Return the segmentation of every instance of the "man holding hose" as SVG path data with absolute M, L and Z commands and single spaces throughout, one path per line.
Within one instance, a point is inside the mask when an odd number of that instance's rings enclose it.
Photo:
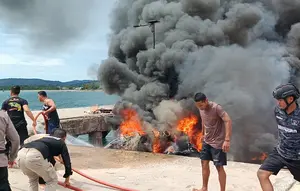
M 46 183 L 45 189 L 48 191 L 55 191 L 57 186 L 58 180 L 56 172 L 54 166 L 50 163 L 53 162 L 55 156 L 61 155 L 61 157 L 65 166 L 65 173 L 63 177 L 65 178 L 65 186 L 70 185 L 69 179 L 72 174 L 71 162 L 68 150 L 65 141 L 67 135 L 66 131 L 60 128 L 56 128 L 58 129 L 53 130 L 52 136 L 45 134 L 39 134 L 32 136 L 25 140 L 24 144 L 22 148 L 18 154 L 18 163 L 23 173 L 28 176 L 29 180 L 29 191 L 38 191 L 39 176 L 44 179 Z
M 39 91 L 38 93 L 38 97 L 39 101 L 43 103 L 43 115 L 45 115 L 47 120 L 46 123 L 47 123 L 48 129 L 46 129 L 47 133 L 46 131 L 47 134 L 51 134 L 54 128 L 60 128 L 60 121 L 59 116 L 57 111 L 55 102 L 52 99 L 48 98 L 47 93 L 44 91 Z

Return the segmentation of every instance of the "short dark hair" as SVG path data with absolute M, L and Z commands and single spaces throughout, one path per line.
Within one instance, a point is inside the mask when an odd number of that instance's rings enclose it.
M 53 132 L 50 132 L 50 135 L 54 137 L 61 138 L 63 138 L 67 136 L 67 132 L 63 129 L 59 128 L 56 128 L 51 131 Z
M 39 90 L 38 95 L 45 97 L 47 97 L 47 93 L 44 91 L 40 91 Z
M 199 92 L 195 94 L 194 97 L 194 101 L 196 102 L 205 101 L 207 98 L 205 94 L 200 92 Z
M 17 95 L 20 94 L 20 90 L 21 90 L 20 86 L 16 85 L 16 86 L 11 87 L 11 91 L 12 93 Z

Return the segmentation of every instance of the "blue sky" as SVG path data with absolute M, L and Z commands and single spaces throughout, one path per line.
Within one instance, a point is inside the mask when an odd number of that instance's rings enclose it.
M 54 52 L 50 50 L 42 53 L 37 50 L 31 50 L 30 48 L 28 36 L 24 36 L 19 30 L 9 27 L 0 21 L 0 78 L 38 78 L 50 80 L 56 80 L 65 81 L 81 79 L 93 79 L 91 75 L 88 74 L 88 69 L 91 65 L 100 64 L 102 60 L 107 59 L 108 43 L 108 39 L 107 37 L 110 31 L 109 24 L 110 24 L 109 15 L 113 6 L 114 0 L 102 2 L 96 6 L 97 11 L 93 13 L 94 15 L 89 19 L 92 19 L 92 24 L 87 32 L 84 32 L 82 36 L 78 38 L 76 44 L 69 47 L 58 52 Z

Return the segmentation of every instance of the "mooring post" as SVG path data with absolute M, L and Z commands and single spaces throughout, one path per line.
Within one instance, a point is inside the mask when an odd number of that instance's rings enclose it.
M 95 146 L 97 147 L 101 147 L 103 146 L 102 137 L 102 133 L 101 131 L 97 131 L 95 132 L 89 133 L 89 142 Z

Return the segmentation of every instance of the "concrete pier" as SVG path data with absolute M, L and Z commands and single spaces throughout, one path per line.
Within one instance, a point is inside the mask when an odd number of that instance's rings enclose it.
M 61 121 L 61 125 L 63 129 L 64 129 L 70 134 L 74 136 L 76 136 L 84 134 L 88 134 L 92 133 L 97 132 L 109 131 L 110 129 L 108 125 L 107 126 L 104 120 L 105 115 L 109 115 L 107 114 L 90 114 L 88 115 L 84 115 L 79 117 L 73 118 L 62 118 Z
M 101 147 L 102 145 L 103 147 L 103 135 L 101 131 L 97 131 L 95 132 L 89 133 L 89 142 L 95 146 Z
M 107 117 L 112 116 L 112 114 L 108 112 L 102 113 L 93 114 L 89 113 L 90 108 L 71 108 L 67 109 L 58 109 L 58 111 L 61 123 L 61 127 L 67 131 L 71 135 L 76 137 L 80 135 L 89 134 L 89 139 L 92 144 L 96 146 L 103 146 L 103 141 L 108 132 L 112 129 L 110 126 L 106 124 L 104 118 Z M 112 109 L 113 105 L 103 106 L 100 108 L 105 108 L 106 111 Z M 43 118 L 41 117 L 37 120 L 42 124 L 44 124 Z M 31 121 L 27 119 L 28 123 L 29 121 L 28 127 L 31 131 Z M 39 111 L 33 111 L 35 116 Z

